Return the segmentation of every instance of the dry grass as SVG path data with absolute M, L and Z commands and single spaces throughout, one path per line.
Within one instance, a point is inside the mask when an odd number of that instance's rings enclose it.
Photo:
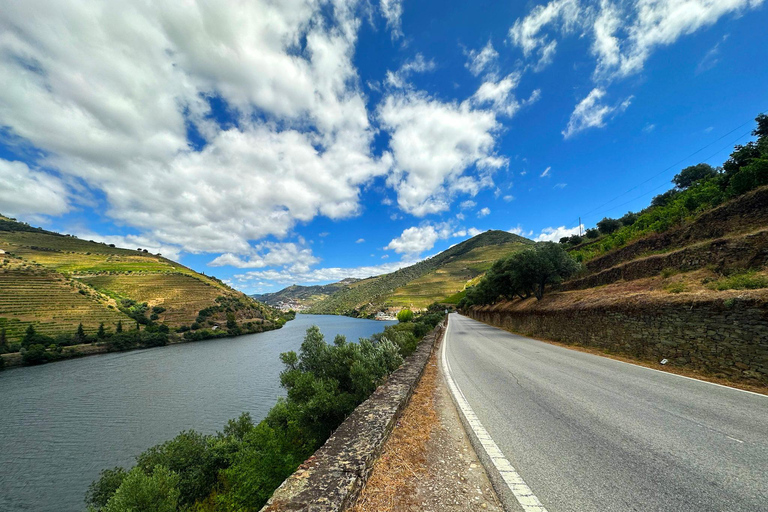
M 417 481 L 428 475 L 427 454 L 427 443 L 439 423 L 438 414 L 435 405 L 435 391 L 437 384 L 437 368 L 436 357 L 433 352 L 422 377 L 373 470 L 372 474 L 358 500 L 352 512 L 383 512 L 401 510 L 411 505 L 410 501 L 413 495 Z

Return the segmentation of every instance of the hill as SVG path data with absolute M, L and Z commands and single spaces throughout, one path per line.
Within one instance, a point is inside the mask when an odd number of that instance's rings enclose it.
M 348 278 L 341 281 L 324 285 L 307 286 L 293 285 L 274 293 L 258 294 L 251 295 L 251 297 L 264 303 L 277 308 L 285 310 L 292 309 L 296 311 L 302 311 L 327 298 L 334 293 L 347 288 L 360 280 L 353 278 Z
M 410 266 L 391 273 L 354 282 L 313 305 L 307 312 L 321 314 L 345 314 L 353 316 L 367 316 L 389 307 L 406 307 L 423 308 L 434 302 L 442 301 L 462 291 L 466 286 L 485 272 L 495 260 L 533 244 L 531 240 L 503 231 L 491 230 L 460 243 L 432 257 Z
M 7 343 L 19 342 L 30 325 L 40 334 L 53 337 L 72 335 L 81 323 L 86 334 L 95 334 L 102 323 L 107 332 L 114 331 L 119 323 L 130 329 L 139 324 L 146 326 L 166 326 L 169 331 L 185 332 L 191 328 L 202 331 L 226 326 L 228 313 L 233 313 L 237 328 L 247 333 L 281 326 L 281 316 L 279 312 L 231 288 L 219 280 L 196 272 L 176 262 L 140 249 L 130 250 L 36 228 L 0 215 L 0 329 L 5 329 Z

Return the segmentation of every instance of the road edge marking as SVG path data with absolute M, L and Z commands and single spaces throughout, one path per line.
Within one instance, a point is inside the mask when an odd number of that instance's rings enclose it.
M 441 364 L 443 372 L 452 396 L 460 412 L 464 418 L 464 423 L 470 427 L 487 457 L 491 461 L 502 480 L 525 512 L 547 512 L 547 510 L 502 452 L 479 420 L 452 376 L 446 353 L 447 340 L 451 325 L 450 314 L 445 331 L 441 348 Z

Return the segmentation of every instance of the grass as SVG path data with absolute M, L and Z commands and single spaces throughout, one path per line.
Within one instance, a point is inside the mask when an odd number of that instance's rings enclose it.
M 730 290 L 738 290 L 768 288 L 768 276 L 753 270 L 736 273 L 731 275 L 714 281 L 707 284 L 710 289 L 719 291 Z
M 439 268 L 395 290 L 386 301 L 386 305 L 395 307 L 409 306 L 419 308 L 423 308 L 435 302 L 448 302 L 447 298 L 457 295 L 470 283 L 488 270 L 496 260 L 508 256 L 526 246 L 516 242 L 506 244 L 477 247 L 460 257 L 448 262 Z

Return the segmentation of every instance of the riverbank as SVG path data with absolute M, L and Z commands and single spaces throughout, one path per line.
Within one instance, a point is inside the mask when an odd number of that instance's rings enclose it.
M 43 358 L 31 363 L 25 363 L 23 351 L 0 354 L 3 361 L 0 370 L 10 368 L 26 366 L 34 366 L 94 355 L 116 352 L 124 352 L 149 349 L 164 346 L 226 338 L 231 338 L 271 331 L 282 328 L 288 322 L 295 318 L 295 314 L 283 323 L 267 325 L 259 324 L 259 329 L 246 332 L 239 331 L 236 335 L 225 330 L 215 330 L 187 331 L 183 333 L 168 333 L 165 342 L 151 345 L 142 345 L 138 343 L 134 345 L 121 348 L 109 342 L 110 340 L 59 347 L 46 347 Z M 197 336 L 188 336 L 187 333 L 201 333 Z

